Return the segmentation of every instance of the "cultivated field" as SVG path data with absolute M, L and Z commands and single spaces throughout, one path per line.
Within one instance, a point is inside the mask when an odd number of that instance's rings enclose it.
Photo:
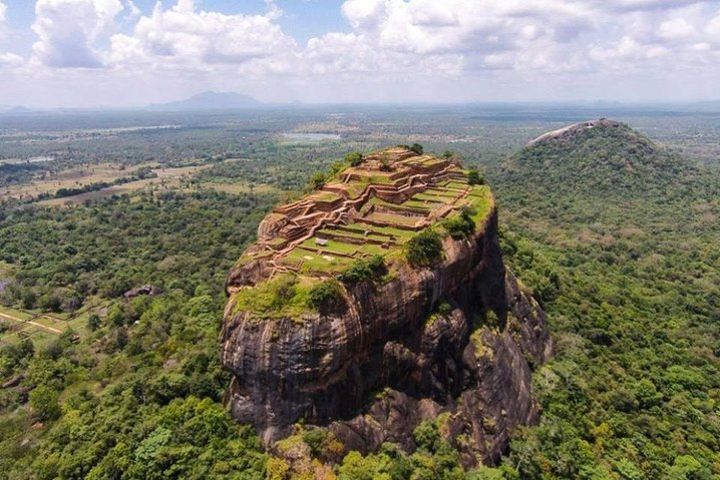
M 35 346 L 43 346 L 67 331 L 80 335 L 86 333 L 86 327 L 89 316 L 93 313 L 104 314 L 108 302 L 95 298 L 90 298 L 83 307 L 73 313 L 50 313 L 9 307 L 0 305 L 0 345 L 13 344 L 27 338 L 31 338 Z
M 95 200 L 115 195 L 121 195 L 131 193 L 153 185 L 157 185 L 170 188 L 178 186 L 183 180 L 187 180 L 195 173 L 207 167 L 205 166 L 188 166 L 190 167 L 168 168 L 157 168 L 152 170 L 158 175 L 154 178 L 148 178 L 118 185 L 114 185 L 100 190 L 88 192 L 66 197 L 49 199 L 38 202 L 39 205 L 50 206 L 77 205 L 91 200 Z
M 202 182 L 201 184 L 203 187 L 212 189 L 219 192 L 233 194 L 237 195 L 254 193 L 257 194 L 266 194 L 279 192 L 280 190 L 275 187 L 265 184 L 236 183 L 214 182 Z
M 27 183 L 7 186 L 0 190 L 0 201 L 8 199 L 28 200 L 43 194 L 51 194 L 62 188 L 76 188 L 95 183 L 110 182 L 131 174 L 133 170 L 127 169 L 118 164 L 108 163 L 88 164 L 55 173 L 46 172 L 42 176 Z

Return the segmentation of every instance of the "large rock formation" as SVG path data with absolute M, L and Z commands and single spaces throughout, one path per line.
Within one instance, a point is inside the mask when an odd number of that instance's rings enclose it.
M 229 297 L 222 337 L 222 362 L 234 374 L 226 398 L 235 419 L 255 425 L 266 445 L 289 434 L 297 420 L 329 427 L 348 450 L 373 451 L 384 442 L 395 442 L 410 452 L 414 447 L 412 432 L 421 421 L 443 416 L 443 433 L 461 451 L 464 464 L 493 463 L 507 446 L 510 431 L 517 425 L 533 423 L 539 411 L 531 390 L 531 369 L 549 358 L 551 345 L 542 310 L 503 264 L 497 236 L 497 213 L 488 187 L 468 185 L 467 173 L 452 161 L 414 154 L 406 149 L 390 149 L 367 158 L 363 165 L 346 170 L 314 197 L 275 210 L 260 226 L 258 243 L 250 248 L 232 271 L 226 284 Z M 342 284 L 340 305 L 321 313 L 303 305 L 307 285 L 324 282 L 377 251 L 384 255 L 385 275 Z M 402 253 L 410 238 L 429 225 L 442 232 L 443 221 L 471 212 L 476 229 L 464 237 L 445 235 L 442 239 L 443 259 L 424 267 L 410 265 Z
M 505 170 L 504 180 L 516 186 L 531 183 L 533 187 L 526 190 L 537 192 L 544 198 L 548 192 L 561 193 L 571 209 L 574 204 L 574 196 L 587 199 L 589 195 L 604 203 L 616 201 L 626 206 L 629 199 L 651 195 L 671 195 L 682 199 L 687 181 L 691 181 L 699 174 L 696 168 L 684 160 L 675 152 L 657 144 L 644 135 L 625 124 L 608 119 L 597 119 L 578 123 L 544 134 L 529 142 L 526 147 L 509 158 L 504 166 Z M 542 182 L 538 184 L 537 177 L 542 174 Z

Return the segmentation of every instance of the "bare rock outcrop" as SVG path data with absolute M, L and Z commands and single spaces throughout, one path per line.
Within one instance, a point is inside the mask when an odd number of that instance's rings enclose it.
M 580 122 L 552 131 L 546 133 L 530 141 L 525 147 L 529 147 L 550 140 L 562 140 L 567 139 L 597 127 L 608 128 L 618 128 L 623 127 L 621 123 L 616 121 L 604 118 L 599 119 Z
M 443 259 L 432 267 L 420 268 L 399 261 L 383 282 L 365 280 L 343 288 L 345 308 L 331 313 L 306 313 L 299 317 L 259 318 L 255 313 L 237 308 L 233 292 L 255 282 L 264 260 L 255 260 L 242 267 L 252 274 L 233 272 L 228 288 L 230 293 L 221 340 L 221 360 L 233 376 L 225 399 L 235 419 L 255 425 L 266 446 L 292 433 L 292 425 L 301 419 L 307 423 L 325 426 L 344 444 L 346 450 L 374 451 L 384 442 L 395 442 L 408 451 L 415 449 L 412 432 L 423 420 L 441 417 L 444 423 L 443 434 L 460 450 L 465 465 L 496 462 L 508 443 L 510 433 L 515 426 L 530 424 L 538 418 L 539 410 L 531 388 L 531 370 L 549 358 L 552 349 L 544 312 L 503 264 L 497 233 L 497 214 L 494 205 L 474 234 L 463 239 L 443 238 Z M 266 235 L 275 230 L 264 221 L 261 233 Z

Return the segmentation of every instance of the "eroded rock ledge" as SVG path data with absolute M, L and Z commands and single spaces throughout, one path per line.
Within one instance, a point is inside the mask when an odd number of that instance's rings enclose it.
M 234 374 L 226 398 L 234 418 L 254 425 L 267 445 L 292 433 L 292 425 L 299 420 L 328 427 L 348 450 L 373 451 L 384 442 L 394 442 L 411 452 L 414 448 L 412 430 L 422 421 L 443 415 L 442 433 L 461 451 L 464 464 L 495 463 L 507 445 L 511 428 L 536 421 L 539 411 L 531 390 L 531 368 L 547 360 L 552 349 L 543 311 L 504 266 L 497 238 L 497 212 L 492 204 L 472 235 L 462 239 L 442 238 L 444 258 L 432 267 L 419 268 L 395 259 L 383 281 L 366 280 L 343 288 L 344 310 L 331 313 L 304 312 L 300 317 L 264 315 L 238 308 L 235 295 L 239 289 L 251 288 L 273 275 L 266 256 L 242 264 L 231 273 L 228 288 L 230 295 L 222 334 L 221 361 Z M 443 176 L 425 178 L 425 188 L 437 186 Z M 427 217 L 439 222 L 430 212 Z

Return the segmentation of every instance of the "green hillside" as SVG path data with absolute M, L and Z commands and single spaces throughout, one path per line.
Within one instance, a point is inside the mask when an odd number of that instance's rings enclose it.
M 658 145 L 645 136 L 624 124 L 605 119 L 577 124 L 541 136 L 512 157 L 508 164 L 507 174 L 513 178 L 536 181 L 544 189 L 562 189 L 565 193 L 616 195 L 623 197 L 631 197 L 653 191 L 660 192 L 680 188 L 684 179 L 697 173 L 675 153 Z
M 669 153 L 641 134 L 620 123 L 571 129 L 542 137 L 508 160 L 508 167 L 491 179 L 499 200 L 505 232 L 503 243 L 506 261 L 540 299 L 548 315 L 557 344 L 556 359 L 536 372 L 534 381 L 544 410 L 539 426 L 521 431 L 515 437 L 505 466 L 519 472 L 519 478 L 648 479 L 716 479 L 720 473 L 720 423 L 718 419 L 720 400 L 720 289 L 720 180 L 715 172 L 696 169 L 689 160 Z
M 694 157 L 673 155 L 628 127 L 587 129 L 541 140 L 505 160 L 499 160 L 509 138 L 538 134 L 536 123 L 518 123 L 523 130 L 511 130 L 507 122 L 478 134 L 479 142 L 428 145 L 427 150 L 462 149 L 467 165 L 475 163 L 490 183 L 498 203 L 504 261 L 542 303 L 556 343 L 555 359 L 534 371 L 534 389 L 542 408 L 540 424 L 514 432 L 509 450 L 498 467 L 462 471 L 458 454 L 439 435 L 444 419 L 423 424 L 413 436 L 422 449 L 408 456 L 388 442 L 377 454 L 337 456 L 333 438 L 301 426 L 289 447 L 314 458 L 310 465 L 329 479 L 579 479 L 720 479 L 720 172 L 715 164 L 717 136 L 709 123 L 687 126 L 687 136 L 678 135 L 676 117 L 663 120 L 664 141 L 687 139 L 688 146 L 702 148 L 707 160 L 705 168 L 694 168 Z M 312 145 L 283 144 L 271 139 L 243 143 L 237 160 L 210 163 L 187 183 L 92 200 L 66 208 L 6 204 L 0 216 L 0 335 L 0 402 L 0 479 L 293 478 L 275 452 L 265 452 L 251 428 L 234 422 L 221 403 L 229 375 L 221 369 L 218 356 L 219 321 L 226 299 L 221 287 L 233 260 L 256 240 L 257 224 L 276 205 L 289 202 L 282 190 L 300 188 L 313 171 L 325 170 L 349 148 L 371 151 L 378 145 L 353 136 L 346 141 Z M 133 142 L 125 138 L 88 144 L 89 151 L 131 156 Z M 406 123 L 387 119 L 394 131 L 434 132 L 440 122 L 414 117 Z M 125 299 L 124 291 L 147 284 L 159 287 L 163 294 Z M 179 147 L 191 151 L 210 148 L 194 136 L 187 135 Z M 408 205 L 419 207 L 435 203 L 438 195 L 418 194 Z M 234 181 L 239 189 L 237 194 L 216 193 L 214 184 Z M 170 146 L 173 132 L 152 141 L 175 156 Z M 443 131 L 465 133 L 456 123 Z M 347 227 L 342 235 L 349 238 L 357 233 Z M 384 226 L 382 234 L 403 234 Z M 49 170 L 47 183 L 59 181 Z

